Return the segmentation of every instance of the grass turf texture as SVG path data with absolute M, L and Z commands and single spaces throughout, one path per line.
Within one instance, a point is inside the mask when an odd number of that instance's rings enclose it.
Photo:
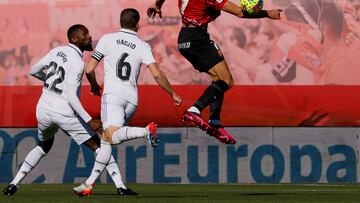
M 56 202 L 78 202 L 76 203 L 87 202 L 98 203 L 103 202 L 107 203 L 123 201 L 127 202 L 170 202 L 172 203 L 179 202 L 183 203 L 188 202 L 233 202 L 256 203 L 264 202 L 269 203 L 275 202 L 278 203 L 293 203 L 297 202 L 306 203 L 310 202 L 323 203 L 343 203 L 360 202 L 360 185 L 352 184 L 343 185 L 337 184 L 296 185 L 290 184 L 277 184 L 273 185 L 251 184 L 247 185 L 239 184 L 161 184 L 129 184 L 130 188 L 139 193 L 139 196 L 119 196 L 112 184 L 96 184 L 92 196 L 88 197 L 77 197 L 72 192 L 72 187 L 77 186 L 76 184 L 23 184 L 19 189 L 15 195 L 11 196 L 0 195 L 0 203 L 25 202 L 45 202 L 49 203 Z M 1 190 L 6 186 L 1 183 Z

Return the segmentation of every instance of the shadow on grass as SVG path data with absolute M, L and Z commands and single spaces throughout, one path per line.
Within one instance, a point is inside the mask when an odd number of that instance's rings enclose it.
M 123 196 L 116 194 L 107 194 L 101 193 L 103 194 L 94 194 L 91 196 L 118 196 L 122 198 L 140 198 L 138 199 L 145 198 L 206 198 L 210 197 L 206 195 L 186 195 L 188 194 L 180 195 L 140 195 L 142 194 L 135 196 L 137 195 L 127 195 Z

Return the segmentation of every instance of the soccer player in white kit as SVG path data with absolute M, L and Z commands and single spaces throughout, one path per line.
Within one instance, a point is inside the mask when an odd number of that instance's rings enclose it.
M 91 195 L 94 183 L 103 170 L 110 157 L 111 149 L 111 144 L 119 144 L 125 141 L 137 138 L 147 138 L 152 147 L 156 147 L 158 140 L 156 133 L 156 124 L 151 123 L 144 128 L 126 126 L 135 112 L 138 104 L 137 80 L 140 70 L 141 64 L 145 64 L 152 74 L 157 83 L 172 97 L 176 105 L 180 105 L 182 101 L 180 97 L 174 92 L 166 77 L 157 65 L 152 53 L 150 45 L 142 40 L 137 35 L 140 16 L 136 9 L 128 8 L 121 12 L 120 19 L 121 29 L 117 32 L 104 35 L 99 41 L 93 54 L 86 68 L 86 73 L 92 87 L 91 91 L 96 95 L 100 95 L 100 87 L 96 80 L 94 70 L 99 61 L 104 57 L 104 89 L 102 97 L 101 119 L 103 123 L 104 133 L 102 134 L 101 147 L 98 154 L 91 174 L 84 184 L 74 188 L 75 195 L 83 196 L 87 196 Z
M 96 152 L 100 145 L 100 140 L 98 136 L 91 136 L 90 134 L 94 135 L 94 131 L 102 133 L 102 122 L 98 119 L 93 119 L 85 110 L 81 104 L 79 98 L 82 78 L 84 70 L 83 51 L 92 51 L 92 40 L 88 30 L 84 25 L 76 24 L 69 28 L 67 34 L 69 42 L 68 46 L 61 46 L 53 49 L 30 69 L 30 74 L 44 82 L 42 94 L 36 108 L 36 115 L 38 123 L 38 130 L 39 144 L 31 151 L 27 155 L 20 169 L 13 180 L 2 192 L 6 195 L 12 195 L 18 190 L 18 185 L 25 177 L 50 150 L 54 141 L 54 137 L 59 128 L 69 135 L 78 144 L 84 144 Z M 112 156 L 108 165 L 107 163 L 107 169 L 115 183 L 119 193 L 121 188 L 127 189 L 123 183 L 119 169 L 113 157 Z M 42 71 L 46 69 L 49 69 L 46 73 Z

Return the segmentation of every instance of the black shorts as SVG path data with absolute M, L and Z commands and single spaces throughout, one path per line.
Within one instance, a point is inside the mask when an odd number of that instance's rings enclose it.
M 194 67 L 194 68 L 200 72 L 207 72 L 218 63 L 224 60 L 224 58 L 221 52 L 219 47 L 211 40 L 206 28 L 186 28 L 182 27 L 180 32 L 178 40 L 178 48 L 180 52 Z

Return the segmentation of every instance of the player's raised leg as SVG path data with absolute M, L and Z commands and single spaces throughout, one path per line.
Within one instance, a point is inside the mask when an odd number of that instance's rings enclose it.
M 100 176 L 106 165 L 109 161 L 111 153 L 111 145 L 119 144 L 126 141 L 138 138 L 145 138 L 149 140 L 149 144 L 153 147 L 156 147 L 158 143 L 158 137 L 156 133 L 157 124 L 151 123 L 144 128 L 137 127 L 133 127 L 125 126 L 120 128 L 118 127 L 111 126 L 106 129 L 103 134 L 102 137 L 100 148 L 97 153 L 97 154 L 93 169 L 88 179 L 84 183 L 79 186 L 74 188 L 73 190 L 76 195 L 83 196 L 87 196 L 91 195 L 95 180 Z M 129 188 L 122 188 L 120 187 L 117 192 L 121 195 L 136 195 L 137 193 L 133 191 Z
M 220 114 L 222 106 L 224 95 L 227 90 L 233 86 L 233 80 L 230 72 L 226 63 L 223 59 L 222 61 L 218 63 L 208 71 L 209 75 L 211 76 L 214 81 L 204 92 L 200 97 L 195 103 L 195 104 L 188 109 L 183 115 L 183 120 L 187 120 L 192 122 L 200 128 L 205 131 L 211 136 L 213 136 L 223 143 L 228 144 L 235 144 L 236 140 L 229 134 L 225 130 L 220 124 Z M 210 104 L 214 104 L 212 108 L 214 112 L 212 122 L 208 123 L 204 121 L 200 116 L 200 112 L 206 107 L 210 105 Z M 219 125 L 216 125 L 218 121 Z

